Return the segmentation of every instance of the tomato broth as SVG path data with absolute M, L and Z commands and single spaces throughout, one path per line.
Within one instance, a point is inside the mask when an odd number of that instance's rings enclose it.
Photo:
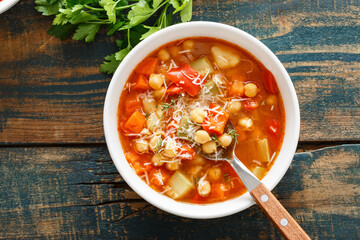
M 225 41 L 213 38 L 195 37 L 171 42 L 159 48 L 146 57 L 133 71 L 122 92 L 118 109 L 118 129 L 127 161 L 138 176 L 155 191 L 179 201 L 202 204 L 218 202 L 237 197 L 246 192 L 244 185 L 228 163 L 221 161 L 212 161 L 204 158 L 194 151 L 196 146 L 209 154 L 219 154 L 236 141 L 235 155 L 260 179 L 265 176 L 275 161 L 282 144 L 285 125 L 285 115 L 283 102 L 273 75 L 263 64 L 248 52 L 240 47 Z M 227 127 L 227 121 L 232 121 L 235 131 Z

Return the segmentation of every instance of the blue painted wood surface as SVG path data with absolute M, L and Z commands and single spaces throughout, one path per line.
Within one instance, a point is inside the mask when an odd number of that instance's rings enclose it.
M 105 147 L 45 147 L 41 148 L 0 148 L 0 176 L 0 217 L 1 221 L 0 240 L 21 237 L 30 239 L 39 237 L 50 239 L 56 238 L 71 239 L 170 239 L 278 239 L 282 237 L 256 205 L 233 216 L 210 220 L 191 220 L 166 213 L 144 201 L 126 185 L 114 167 Z M 360 183 L 359 172 L 360 144 L 329 147 L 313 151 L 297 153 L 286 175 L 273 191 L 281 202 L 313 239 L 358 239 L 360 235 L 360 205 L 359 201 Z
M 174 216 L 157 209 L 146 202 L 130 189 L 117 172 L 105 148 L 102 124 L 102 110 L 105 95 L 111 76 L 99 73 L 99 66 L 105 56 L 115 51 L 115 37 L 108 38 L 104 32 L 97 36 L 95 43 L 86 43 L 69 40 L 61 41 L 45 33 L 51 24 L 51 18 L 44 17 L 34 10 L 35 3 L 31 0 L 23 0 L 0 17 L 0 239 L 280 239 L 280 235 L 256 206 L 229 217 L 211 220 L 191 220 Z M 360 239 L 359 169 L 360 149 L 360 102 L 359 98 L 360 80 L 360 2 L 343 0 L 333 1 L 320 0 L 264 1 L 220 1 L 194 0 L 194 20 L 205 20 L 225 23 L 243 29 L 258 38 L 278 56 L 291 76 L 298 95 L 301 112 L 301 142 L 294 160 L 285 177 L 274 190 L 275 194 L 313 239 Z

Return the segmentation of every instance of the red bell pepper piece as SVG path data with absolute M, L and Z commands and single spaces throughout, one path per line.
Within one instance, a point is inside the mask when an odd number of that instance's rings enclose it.
M 186 144 L 184 145 L 182 145 L 179 150 L 179 153 L 178 157 L 184 160 L 193 160 L 195 156 L 196 153 L 194 149 L 190 146 Z
M 222 135 L 224 131 L 226 125 L 229 118 L 229 114 L 217 104 L 213 103 L 209 105 L 209 110 L 207 111 L 207 115 L 204 120 L 202 124 L 203 129 L 209 133 L 210 134 Z
M 267 120 L 266 123 L 266 127 L 269 133 L 275 136 L 278 136 L 279 132 L 280 125 L 280 121 L 276 120 L 277 119 L 273 119 L 271 120 Z
M 265 71 L 263 75 L 264 82 L 264 86 L 265 90 L 273 94 L 278 93 L 278 90 L 275 79 L 273 75 L 270 71 L 266 70 Z
M 181 93 L 183 90 L 182 88 L 174 84 L 175 85 L 171 85 L 166 91 L 166 95 L 167 94 L 170 96 L 176 95 Z
M 180 87 L 184 89 L 189 95 L 194 96 L 200 91 L 201 87 L 201 85 L 205 83 L 205 81 L 197 71 L 193 69 L 190 65 L 186 63 L 182 63 L 179 68 L 175 68 L 170 70 L 166 74 L 169 79 Z
M 244 101 L 244 107 L 246 111 L 251 111 L 259 107 L 259 103 L 257 102 L 252 101 L 250 100 L 246 100 L 248 101 Z
M 144 75 L 149 76 L 153 73 L 155 73 L 156 70 L 159 64 L 159 59 L 157 58 L 156 58 L 151 57 L 147 58 L 142 62 L 140 64 L 136 69 L 136 72 Z

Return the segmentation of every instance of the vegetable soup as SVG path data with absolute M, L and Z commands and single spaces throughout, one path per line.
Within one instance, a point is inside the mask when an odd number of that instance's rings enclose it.
M 236 140 L 235 154 L 259 179 L 263 178 L 272 166 L 281 148 L 285 125 L 285 114 L 282 99 L 273 75 L 256 59 L 247 51 L 237 46 L 219 39 L 200 37 L 177 40 L 165 45 L 150 54 L 135 68 L 127 82 L 121 95 L 118 110 L 118 128 L 126 158 L 131 167 L 142 180 L 153 189 L 158 192 L 179 201 L 202 204 L 222 201 L 240 196 L 247 190 L 231 166 L 226 161 L 213 161 L 206 159 L 195 152 L 194 148 L 201 148 L 204 153 L 216 154 L 224 150 Z M 228 120 L 234 125 L 235 130 L 227 127 Z

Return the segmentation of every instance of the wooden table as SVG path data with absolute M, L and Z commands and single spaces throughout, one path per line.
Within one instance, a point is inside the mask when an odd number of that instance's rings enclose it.
M 24 0 L 0 16 L 0 239 L 220 239 L 280 239 L 280 235 L 256 205 L 233 216 L 210 220 L 192 220 L 175 216 L 162 211 L 146 202 L 133 192 L 117 172 L 109 156 L 104 140 L 102 117 L 104 98 L 111 76 L 99 73 L 99 65 L 105 56 L 115 51 L 114 37 L 108 38 L 104 32 L 97 36 L 94 44 L 69 40 L 62 41 L 47 34 L 52 18 L 42 16 L 35 10 L 33 1 Z M 359 162 L 360 156 L 360 1 L 334 1 L 323 0 L 313 1 L 220 1 L 194 0 L 194 20 L 207 20 L 221 22 L 238 27 L 257 37 L 277 55 L 291 76 L 299 98 L 301 113 L 301 133 L 297 153 L 284 178 L 273 191 L 282 203 L 313 239 L 360 239 L 360 166 Z

